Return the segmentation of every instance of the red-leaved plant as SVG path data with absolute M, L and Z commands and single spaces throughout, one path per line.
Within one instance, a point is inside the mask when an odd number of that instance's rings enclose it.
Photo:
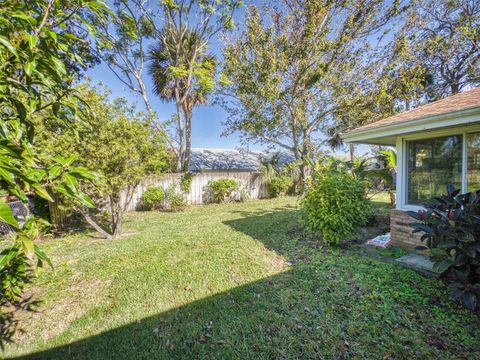
M 480 191 L 462 194 L 451 185 L 447 187 L 447 194 L 434 199 L 432 204 L 426 205 L 425 209 L 417 212 L 409 211 L 409 215 L 419 221 L 411 224 L 415 228 L 414 232 L 423 232 L 421 239 L 427 246 L 416 247 L 423 250 L 430 249 L 430 255 L 434 262 L 433 270 L 441 274 L 442 278 L 449 282 L 449 287 L 453 299 L 462 300 L 466 307 L 480 314 Z

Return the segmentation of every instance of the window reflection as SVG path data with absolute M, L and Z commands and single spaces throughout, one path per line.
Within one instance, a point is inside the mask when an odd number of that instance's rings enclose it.
M 421 204 L 426 202 L 433 197 L 445 194 L 447 185 L 452 184 L 457 188 L 461 188 L 462 182 L 462 136 L 459 135 L 436 138 L 411 141 L 407 142 L 408 162 L 408 204 Z
M 467 134 L 467 191 L 471 192 L 474 191 L 480 190 L 480 133 L 475 133 Z

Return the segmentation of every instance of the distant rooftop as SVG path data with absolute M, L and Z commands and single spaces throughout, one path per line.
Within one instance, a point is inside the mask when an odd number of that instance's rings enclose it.
M 292 155 L 282 152 L 266 152 L 231 149 L 199 148 L 192 148 L 191 153 L 189 171 L 195 172 L 204 171 L 256 171 L 260 170 L 262 163 L 271 160 L 274 156 L 278 156 L 278 166 L 281 166 L 294 160 Z

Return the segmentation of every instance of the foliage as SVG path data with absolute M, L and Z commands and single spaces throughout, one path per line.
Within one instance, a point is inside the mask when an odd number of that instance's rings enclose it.
M 232 179 L 221 179 L 217 180 L 210 180 L 208 183 L 208 190 L 211 196 L 211 200 L 215 203 L 221 203 L 231 201 L 233 193 L 239 189 L 239 184 L 236 180 Z
M 178 191 L 176 185 L 172 185 L 166 189 L 165 192 L 165 209 L 170 211 L 177 212 L 183 211 L 186 209 L 187 205 L 186 199 L 184 194 Z
M 328 245 L 337 245 L 342 241 L 347 240 L 354 232 L 357 227 L 365 224 L 368 220 L 371 214 L 371 208 L 366 198 L 364 182 L 355 178 L 352 174 L 342 171 L 333 171 L 330 169 L 326 168 L 319 171 L 315 171 L 309 182 L 304 196 L 302 200 L 303 220 L 307 228 L 311 230 L 322 234 L 324 242 Z
M 187 203 L 185 197 L 183 193 L 177 191 L 177 188 L 175 184 L 173 184 L 165 189 L 156 187 L 150 187 L 143 193 L 142 198 L 142 205 L 145 210 L 164 210 L 168 211 L 177 212 L 183 211 L 187 207 Z
M 430 249 L 430 254 L 435 262 L 433 269 L 439 273 L 450 282 L 449 286 L 453 299 L 460 299 L 470 310 L 476 310 L 480 313 L 480 191 L 458 195 L 461 190 L 456 190 L 450 184 L 447 188 L 447 194 L 435 199 L 433 204 L 426 206 L 426 211 L 422 210 L 418 212 L 409 211 L 409 215 L 419 221 L 412 224 L 415 232 L 423 232 L 421 239 L 427 245 L 419 248 Z
M 216 34 L 233 28 L 233 13 L 241 5 L 241 1 L 235 0 L 170 0 L 161 2 L 160 7 L 163 13 L 164 25 L 157 38 L 157 42 L 150 52 L 150 72 L 154 85 L 154 92 L 164 101 L 174 101 L 176 105 L 176 139 L 178 144 L 175 150 L 177 159 L 176 172 L 188 171 L 190 158 L 191 144 L 191 123 L 194 108 L 198 105 L 206 102 L 208 94 L 212 92 L 215 86 L 216 62 L 216 57 L 208 53 L 209 43 Z
M 94 18 L 97 23 L 105 20 L 108 16 L 108 7 L 101 1 L 76 1 L 75 6 L 53 0 L 25 1 L 15 0 L 1 3 L 0 11 L 0 165 L 1 193 L 14 195 L 23 201 L 27 201 L 28 192 L 52 202 L 51 192 L 60 192 L 75 202 L 94 207 L 90 198 L 80 191 L 76 184 L 79 179 L 92 179 L 93 175 L 83 167 L 73 166 L 74 157 L 65 158 L 61 153 L 54 158 L 42 153 L 37 153 L 32 145 L 35 140 L 35 126 L 32 119 L 38 112 L 49 109 L 53 118 L 60 122 L 65 122 L 66 113 L 77 119 L 85 114 L 77 109 L 80 102 L 70 83 L 94 60 L 90 50 L 90 42 L 99 40 L 97 28 L 90 23 Z M 7 204 L 1 203 L 0 208 L 0 221 L 8 224 L 14 230 L 10 237 L 3 239 L 0 260 L 0 282 L 9 286 L 2 288 L 1 305 L 10 305 L 20 308 L 20 299 L 26 279 L 34 272 L 35 265 L 40 266 L 47 260 L 46 256 L 35 243 L 39 235 L 37 230 L 41 228 L 41 220 L 30 216 L 22 226 L 14 217 Z M 2 323 L 2 343 L 6 333 L 10 334 L 9 324 Z M 2 320 L 9 320 L 2 307 Z
M 183 173 L 180 180 L 180 188 L 184 194 L 188 194 L 189 193 L 191 189 L 191 185 L 193 180 L 194 174 L 189 172 L 187 173 Z
M 287 193 L 293 184 L 293 180 L 290 176 L 282 175 L 278 175 L 280 176 L 275 176 L 271 178 L 270 179 L 266 184 L 267 190 L 268 193 L 270 198 L 274 198 Z
M 411 54 L 411 60 L 402 66 L 406 71 L 413 68 L 417 68 L 424 73 L 424 84 L 421 93 L 427 100 L 433 100 L 457 93 L 465 89 L 478 86 L 480 82 L 480 7 L 479 1 L 461 0 L 444 1 L 440 2 L 432 0 L 420 0 L 415 2 L 410 11 L 406 22 L 393 43 L 402 50 L 397 54 L 400 62 L 404 61 L 406 54 Z
M 161 209 L 163 201 L 164 201 L 166 196 L 164 191 L 163 188 L 153 187 L 149 187 L 142 195 L 142 204 L 144 209 L 147 210 L 157 210 Z
M 230 81 L 222 88 L 222 93 L 229 96 L 223 98 L 222 104 L 229 114 L 225 134 L 240 132 L 246 142 L 252 141 L 283 148 L 290 152 L 299 163 L 303 180 L 309 173 L 304 159 L 313 157 L 319 151 L 316 135 L 328 128 L 335 119 L 356 119 L 351 113 L 359 108 L 370 110 L 362 119 L 367 119 L 369 115 L 383 109 L 384 104 L 391 111 L 391 101 L 384 101 L 384 92 L 370 96 L 371 89 L 376 83 L 376 73 L 369 69 L 370 39 L 389 29 L 385 25 L 403 9 L 398 2 L 371 0 L 334 2 L 325 0 L 299 1 L 283 0 L 278 7 L 264 7 L 250 6 L 246 18 L 246 26 L 241 35 L 229 42 L 224 50 L 225 63 L 222 74 Z
M 375 250 L 361 245 L 346 249 L 318 249 L 318 243 L 306 236 L 298 226 L 300 218 L 297 199 L 284 197 L 273 199 L 221 205 L 192 207 L 185 213 L 137 212 L 128 214 L 128 229 L 132 232 L 127 241 L 105 241 L 94 243 L 87 234 L 73 234 L 46 242 L 45 247 L 61 266 L 54 272 L 44 272 L 30 287 L 33 293 L 41 294 L 39 316 L 23 317 L 21 325 L 25 333 L 18 333 L 17 344 L 7 346 L 2 356 L 8 359 L 30 357 L 57 359 L 149 358 L 172 359 L 271 359 L 284 357 L 295 359 L 349 359 L 367 360 L 377 353 L 379 358 L 432 359 L 479 358 L 480 321 L 468 311 L 458 306 L 451 306 L 444 287 L 440 281 L 399 265 L 392 258 L 406 254 L 383 248 L 370 256 L 364 252 Z M 78 319 L 64 327 L 66 317 Z M 46 340 L 39 340 L 38 334 L 45 336 Z
M 108 40 L 108 45 L 99 49 L 99 55 L 105 62 L 115 76 L 130 90 L 140 95 L 149 114 L 154 118 L 154 112 L 150 103 L 144 78 L 144 69 L 147 58 L 147 42 L 155 37 L 158 32 L 156 25 L 158 23 L 157 12 L 150 11 L 147 7 L 148 2 L 133 0 L 121 0 L 112 2 L 112 9 L 114 13 L 109 23 L 101 23 L 99 25 L 104 35 Z
M 168 167 L 170 158 L 165 145 L 165 133 L 158 131 L 150 126 L 150 117 L 139 113 L 123 99 L 110 100 L 108 91 L 99 87 L 97 88 L 84 84 L 78 89 L 88 105 L 91 116 L 83 121 L 66 127 L 54 122 L 44 121 L 48 114 L 37 119 L 39 131 L 36 147 L 40 150 L 53 156 L 59 153 L 79 156 L 75 163 L 95 171 L 101 177 L 93 184 L 79 182 L 84 191 L 99 202 L 105 201 L 111 216 L 109 228 L 104 228 L 97 223 L 88 209 L 77 207 L 89 224 L 107 238 L 119 236 L 121 231 L 121 222 L 123 214 L 136 186 L 142 178 L 150 174 L 164 172 Z M 123 191 L 125 199 L 121 200 Z

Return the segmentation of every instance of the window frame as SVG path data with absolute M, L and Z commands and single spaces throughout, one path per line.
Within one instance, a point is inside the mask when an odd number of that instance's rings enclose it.
M 480 124 L 478 123 L 461 127 L 441 129 L 442 130 L 433 130 L 433 131 L 426 129 L 422 132 L 405 135 L 397 137 L 396 143 L 397 153 L 397 164 L 398 168 L 397 175 L 397 209 L 402 210 L 411 210 L 416 211 L 424 208 L 420 205 L 408 204 L 408 154 L 407 143 L 408 141 L 429 139 L 448 136 L 461 135 L 462 137 L 462 188 L 461 190 L 464 194 L 467 190 L 467 134 L 470 133 L 480 132 Z

